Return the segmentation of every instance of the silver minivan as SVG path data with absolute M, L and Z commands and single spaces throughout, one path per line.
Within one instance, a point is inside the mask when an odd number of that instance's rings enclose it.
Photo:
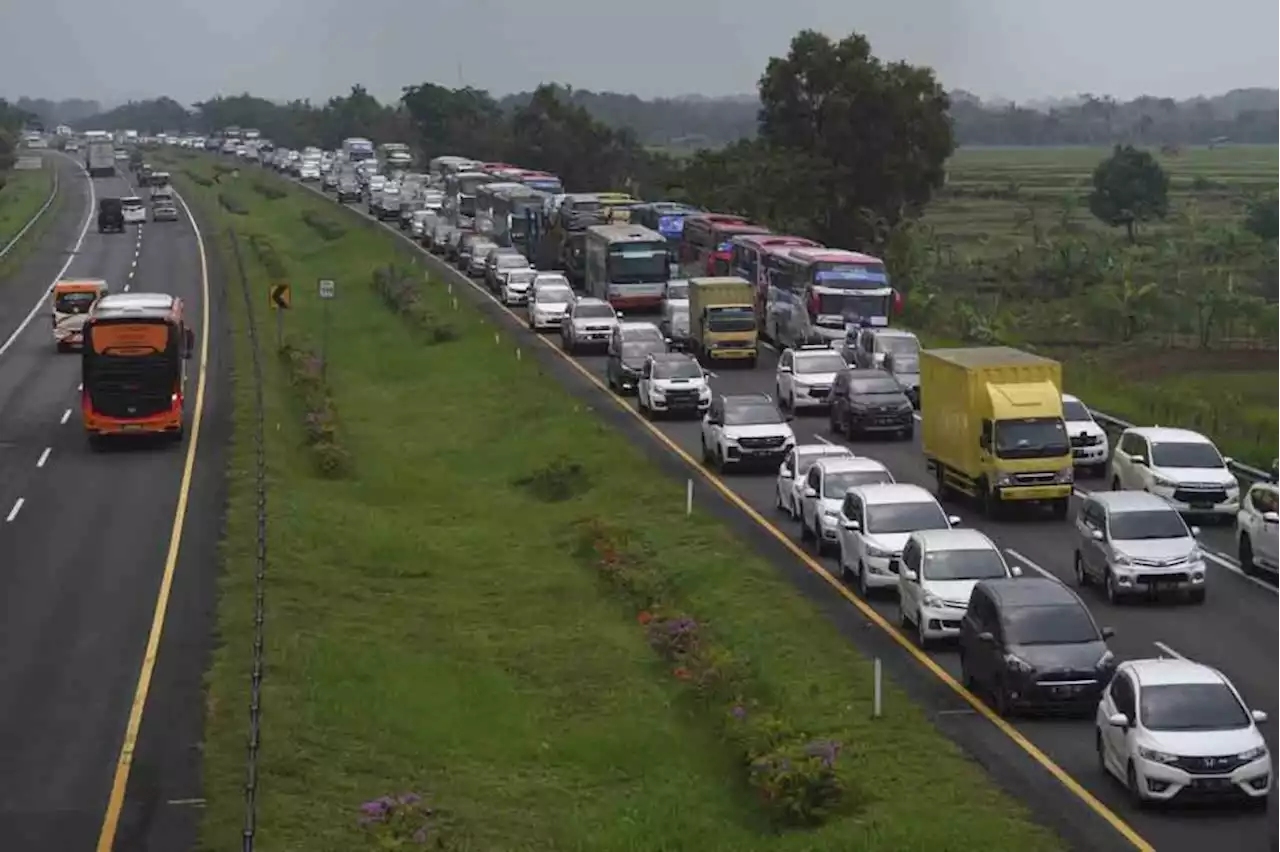
M 1163 591 L 1185 595 L 1193 603 L 1203 603 L 1206 595 L 1206 567 L 1203 553 L 1196 540 L 1199 528 L 1187 526 L 1180 513 L 1158 496 L 1144 491 L 1112 491 L 1088 493 L 1075 517 L 1074 577 L 1080 586 L 1100 584 L 1113 604 L 1135 597 L 1152 597 Z

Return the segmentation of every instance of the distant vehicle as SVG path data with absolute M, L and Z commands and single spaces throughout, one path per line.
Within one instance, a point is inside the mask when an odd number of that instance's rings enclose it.
M 716 396 L 701 423 L 700 436 L 701 457 L 704 463 L 712 466 L 722 473 L 741 467 L 760 465 L 771 466 L 780 462 L 796 444 L 796 437 L 788 422 L 790 418 L 781 412 L 772 398 L 766 394 L 723 394 Z
M 801 540 L 813 542 L 820 555 L 826 555 L 838 549 L 840 536 L 840 512 L 844 505 L 846 493 L 853 487 L 894 483 L 895 479 L 885 465 L 873 459 L 855 456 L 822 458 L 816 460 L 808 469 L 800 496 L 799 520 Z
M 839 445 L 822 443 L 796 445 L 788 454 L 779 468 L 776 480 L 776 509 L 785 513 L 793 520 L 799 520 L 802 494 L 806 486 L 806 477 L 809 467 L 819 459 L 829 457 L 853 457 L 853 452 L 849 448 Z
M 885 483 L 851 487 L 847 490 L 834 523 L 837 530 L 839 553 L 838 565 L 842 577 L 853 582 L 860 596 L 867 598 L 874 589 L 897 589 L 902 551 L 910 535 L 921 530 L 949 529 L 961 523 L 957 516 L 947 514 L 932 493 L 917 485 L 904 483 L 892 484 Z
M 153 221 L 157 222 L 164 221 L 177 221 L 179 217 L 178 209 L 172 202 L 166 201 L 162 201 L 153 205 L 151 217 Z
M 570 307 L 576 299 L 575 293 L 562 276 L 554 276 L 545 281 L 534 280 L 528 302 L 527 312 L 529 330 L 540 331 L 544 329 L 559 329 Z
M 848 365 L 838 353 L 825 346 L 805 346 L 794 349 L 789 348 L 782 351 L 779 356 L 775 379 L 776 394 L 782 406 L 794 412 L 807 408 L 830 406 L 832 386 L 838 373 L 846 369 Z
M 1258 482 L 1253 485 L 1242 501 L 1237 520 L 1236 535 L 1239 559 L 1242 569 L 1251 574 L 1263 569 L 1275 573 L 1280 569 L 1278 533 L 1280 528 L 1280 490 L 1274 482 Z
M 83 344 L 83 326 L 92 307 L 100 297 L 108 293 L 108 283 L 102 279 L 63 279 L 56 282 L 52 294 L 52 312 L 53 335 L 58 352 L 66 352 Z
M 686 414 L 696 418 L 702 416 L 711 406 L 712 393 L 706 374 L 695 359 L 685 353 L 655 353 L 649 355 L 642 367 L 637 392 L 638 407 L 642 415 L 652 418 L 668 415 Z
M 837 373 L 831 386 L 829 412 L 829 430 L 834 434 L 860 438 L 870 433 L 894 435 L 908 441 L 914 434 L 914 410 L 904 389 L 893 376 L 882 370 L 862 370 L 847 368 Z M 841 357 L 832 351 L 831 357 Z
M 122 211 L 125 224 L 141 224 L 145 222 L 147 217 L 145 204 L 141 198 L 134 196 L 121 198 Z
M 1095 420 L 1092 413 L 1077 397 L 1063 393 L 1063 416 L 1072 447 L 1073 462 L 1077 467 L 1089 470 L 1100 476 L 1105 476 L 1110 456 L 1109 440 L 1105 431 Z
M 108 139 L 95 139 L 87 143 L 85 155 L 85 169 L 91 177 L 110 177 L 116 175 L 116 163 L 113 143 Z
M 577 300 L 571 307 L 561 327 L 562 345 L 565 350 L 575 354 L 585 347 L 592 346 L 607 347 L 614 328 L 618 323 L 617 313 L 609 303 L 601 299 L 590 297 L 584 297 Z
M 974 587 L 982 580 L 1022 575 L 1021 568 L 1009 566 L 997 545 L 981 532 L 967 529 L 917 531 L 909 537 L 903 550 L 898 579 L 898 619 L 900 627 L 914 626 L 917 644 L 924 648 L 936 639 L 956 639 Z
M 125 227 L 125 220 L 121 198 L 100 198 L 97 221 L 99 233 L 116 232 L 123 232 Z
M 1112 457 L 1110 477 L 1113 489 L 1145 490 L 1157 495 L 1184 514 L 1213 518 L 1228 523 L 1233 522 L 1238 512 L 1239 483 L 1229 467 L 1231 459 L 1222 456 L 1213 442 L 1202 434 L 1189 430 L 1164 427 L 1130 427 L 1122 433 Z

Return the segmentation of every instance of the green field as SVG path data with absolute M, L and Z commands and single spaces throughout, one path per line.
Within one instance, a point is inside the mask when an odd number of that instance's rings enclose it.
M 46 202 L 50 192 L 54 175 L 52 169 L 44 168 L 39 170 L 25 170 L 0 173 L 0 249 L 4 248 Z M 21 252 L 22 244 L 18 244 L 0 263 L 11 264 Z M 40 227 L 38 223 L 26 236 L 33 236 Z
M 917 292 L 909 315 L 912 325 L 944 338 L 974 342 L 1003 342 L 1036 349 L 1065 361 L 1067 387 L 1099 410 L 1137 422 L 1188 426 L 1214 435 L 1225 453 L 1263 467 L 1277 456 L 1277 374 L 1276 243 L 1249 235 L 1242 226 L 1249 199 L 1275 191 L 1280 170 L 1276 146 L 1228 146 L 1158 153 L 1158 158 L 1172 179 L 1170 217 L 1142 228 L 1136 247 L 1092 217 L 1087 205 L 1093 167 L 1110 152 L 1099 148 L 976 148 L 959 150 L 949 163 L 947 185 L 927 209 L 912 246 L 912 263 L 898 265 L 894 274 Z
M 885 717 L 871 720 L 871 665 L 771 566 L 710 514 L 684 515 L 684 486 L 657 471 L 648 457 L 540 371 L 532 357 L 516 358 L 515 342 L 415 271 L 409 279 L 420 300 L 400 316 L 371 285 L 371 273 L 403 251 L 392 236 L 347 218 L 330 203 L 269 176 L 231 178 L 213 186 L 209 159 L 186 157 L 172 163 L 181 191 L 210 215 L 229 270 L 225 227 L 237 228 L 250 268 L 251 304 L 266 335 L 266 411 L 270 514 L 259 848 L 316 852 L 379 848 L 356 823 L 361 802 L 409 791 L 427 796 L 439 812 L 433 823 L 452 849 L 747 852 L 1061 848 L 1059 840 L 1035 825 L 894 686 L 888 686 Z M 237 847 L 242 813 L 254 559 L 252 405 L 245 307 L 233 270 L 225 298 L 234 323 L 236 412 L 217 648 L 209 682 L 202 849 Z M 752 727 L 842 743 L 835 770 L 845 796 L 820 828 L 782 830 L 769 822 L 743 764 L 743 732 Z M 272 350 L 266 292 L 271 277 L 295 282 L 286 335 L 298 352 L 313 350 L 322 315 L 309 283 L 322 276 L 337 280 L 328 381 L 316 382 L 305 357 L 286 363 Z M 679 612 L 694 620 L 698 677 L 656 652 L 641 622 Z M 580 551 L 584 527 L 618 536 L 618 554 Z M 719 700 L 730 686 L 743 697 L 730 711 Z

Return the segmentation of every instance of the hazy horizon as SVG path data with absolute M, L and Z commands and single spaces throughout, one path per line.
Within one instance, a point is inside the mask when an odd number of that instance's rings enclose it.
M 893 6 L 831 0 L 801 0 L 744 14 L 727 0 L 652 0 L 642 6 L 596 7 L 553 0 L 535 6 L 491 0 L 442 0 L 431 9 L 403 0 L 374 0 L 357 8 L 334 0 L 282 0 L 268 5 L 245 0 L 182 4 L 143 0 L 103 11 L 86 0 L 48 0 L 7 10 L 0 37 L 0 74 L 6 98 L 84 98 L 110 105 L 167 95 L 186 105 L 214 96 L 249 93 L 274 100 L 308 99 L 319 103 L 360 83 L 382 101 L 399 99 L 402 87 L 428 81 L 447 86 L 467 84 L 501 95 L 532 89 L 540 82 L 566 83 L 578 88 L 655 97 L 751 95 L 769 57 L 783 54 L 798 30 L 812 27 L 839 39 L 855 29 L 869 38 L 877 57 L 932 66 L 946 89 L 963 89 L 990 101 L 1045 102 L 1089 92 L 1128 100 L 1141 95 L 1183 99 L 1221 94 L 1236 88 L 1280 88 L 1280 6 L 1268 0 L 1222 0 L 1209 17 L 1170 15 L 1168 4 L 1137 0 L 1122 4 L 1083 0 L 1071 7 L 1009 0 L 957 0 L 945 5 L 912 0 Z

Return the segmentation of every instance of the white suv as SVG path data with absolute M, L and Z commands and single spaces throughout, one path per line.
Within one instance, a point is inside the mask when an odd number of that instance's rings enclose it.
M 685 353 L 651 353 L 645 360 L 637 386 L 638 407 L 641 413 L 648 417 L 656 417 L 660 415 L 685 413 L 700 417 L 711 406 L 712 392 L 703 369 L 694 358 Z
M 779 356 L 775 382 L 777 400 L 787 409 L 793 411 L 809 407 L 820 407 L 829 405 L 831 389 L 837 373 L 849 366 L 841 355 L 826 345 L 814 345 L 785 349 Z
M 920 486 L 900 483 L 854 487 L 847 492 L 839 516 L 839 564 L 841 576 L 853 580 L 859 593 L 866 598 L 872 589 L 897 588 L 902 551 L 910 534 L 921 530 L 948 529 L 960 523 L 960 518 L 946 515 L 934 495 Z
M 1095 420 L 1091 412 L 1077 397 L 1067 394 L 1062 394 L 1063 417 L 1072 448 L 1073 463 L 1076 467 L 1086 469 L 1098 476 L 1105 476 L 1110 453 L 1109 440 L 1104 430 Z
M 1260 568 L 1274 573 L 1280 570 L 1280 558 L 1278 554 L 1278 529 L 1280 525 L 1280 491 L 1275 483 L 1258 482 L 1251 487 L 1242 503 L 1237 519 L 1236 535 L 1239 559 L 1242 569 L 1251 574 Z
M 744 394 L 722 395 L 713 398 L 711 406 L 702 421 L 700 439 L 703 463 L 712 464 L 722 473 L 742 465 L 779 463 L 796 444 L 796 438 L 788 422 L 790 417 L 781 413 L 771 397 L 766 394 Z
M 780 465 L 776 480 L 776 508 L 787 514 L 794 520 L 799 520 L 802 495 L 805 485 L 805 479 L 809 466 L 818 459 L 826 457 L 850 457 L 854 455 L 850 449 L 841 445 L 825 443 L 796 445 Z
M 1123 431 L 1112 458 L 1110 479 L 1112 490 L 1142 490 L 1156 494 L 1180 512 L 1234 520 L 1239 508 L 1239 484 L 1227 466 L 1231 459 L 1222 457 L 1213 443 L 1203 435 L 1189 430 L 1161 427 L 1132 427 Z
M 1101 767 L 1126 785 L 1131 795 L 1140 802 L 1176 800 L 1186 792 L 1185 799 L 1195 799 L 1200 794 L 1234 798 L 1265 809 L 1272 784 L 1272 759 L 1258 725 L 1268 720 L 1266 712 L 1249 709 L 1232 683 L 1215 668 L 1184 659 L 1141 659 L 1122 662 L 1100 700 L 1096 715 L 1095 745 Z
M 562 347 L 570 353 L 576 353 L 584 346 L 607 347 L 614 328 L 619 322 L 616 312 L 609 303 L 601 299 L 590 297 L 579 298 L 571 307 L 561 325 Z
M 974 587 L 982 580 L 1021 575 L 1021 569 L 1009 567 L 997 546 L 984 533 L 968 529 L 932 529 L 912 533 L 904 546 L 898 579 L 899 607 L 899 625 L 904 628 L 914 625 L 917 642 L 923 648 L 936 639 L 957 638 Z
M 801 526 L 801 540 L 813 540 L 820 555 L 824 555 L 838 547 L 839 513 L 844 501 L 845 494 L 851 487 L 895 482 L 893 476 L 883 464 L 873 459 L 861 457 L 817 459 L 809 468 L 801 496 L 800 522 Z

